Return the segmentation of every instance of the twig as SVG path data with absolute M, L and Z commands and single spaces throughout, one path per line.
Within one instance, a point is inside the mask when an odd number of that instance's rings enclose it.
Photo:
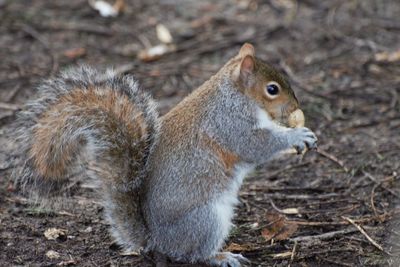
M 385 252 L 382 246 L 380 245 L 370 237 L 362 227 L 354 222 L 353 220 L 347 217 L 343 216 L 341 217 L 346 220 L 356 227 L 371 243 L 373 245 L 380 250 L 380 251 Z
M 297 208 L 283 209 L 278 208 L 275 204 L 271 198 L 270 201 L 271 205 L 273 208 L 274 209 L 280 213 L 285 214 L 298 214 L 300 213 L 298 209 Z
M 363 170 L 363 174 L 371 180 L 382 187 L 384 189 L 390 193 L 394 196 L 398 198 L 400 198 L 399 194 L 392 190 L 392 189 L 385 187 L 387 186 L 382 185 L 382 181 L 377 180 L 373 175 Z
M 326 222 L 324 221 L 303 221 L 289 220 L 286 222 L 299 225 L 308 226 L 331 226 L 346 225 L 351 224 L 347 221 Z M 365 217 L 358 219 L 354 219 L 353 221 L 357 223 L 362 224 L 372 222 L 378 220 L 381 222 L 384 222 L 391 218 L 392 218 L 392 216 L 400 213 L 400 211 L 396 210 L 398 211 L 393 211 L 376 216 L 366 217 Z
M 297 244 L 298 244 L 296 240 L 295 242 L 291 253 L 290 261 L 288 265 L 288 267 L 291 267 L 291 265 L 294 260 L 296 252 Z
M 344 165 L 343 161 L 340 160 L 335 156 L 323 150 L 318 148 L 317 151 L 317 153 L 324 157 L 329 159 L 339 165 L 346 173 L 349 172 L 348 168 Z
M 331 239 L 337 236 L 340 236 L 345 234 L 352 233 L 357 231 L 357 229 L 351 228 L 346 228 L 346 229 L 335 231 L 325 233 L 317 235 L 304 236 L 300 236 L 295 238 L 290 238 L 289 241 L 294 242 L 311 242 L 315 240 L 322 240 Z
M 16 104 L 1 102 L 0 103 L 0 108 L 3 109 L 15 111 L 19 110 L 21 108 L 20 105 Z
M 374 202 L 375 192 L 376 188 L 380 186 L 380 184 L 375 184 L 372 190 L 371 189 L 371 194 L 370 198 L 371 206 L 375 215 L 376 218 L 379 218 L 379 214 L 377 210 Z M 383 220 L 379 219 L 380 222 L 383 222 L 381 221 Z
M 316 250 L 314 247 L 313 249 L 306 251 L 303 252 L 305 253 L 298 254 L 296 259 L 297 261 L 309 258 L 317 257 L 322 254 L 324 254 L 324 256 L 336 254 L 337 255 L 344 252 L 355 252 L 355 250 L 351 248 L 340 248 L 336 249 L 334 248 L 330 248 L 322 250 Z M 291 252 L 287 252 L 288 256 L 285 258 L 288 258 L 291 254 Z
M 266 193 L 265 196 L 266 197 L 277 199 L 284 199 L 284 200 L 288 199 L 301 200 L 320 199 L 330 199 L 334 197 L 338 197 L 342 195 L 336 193 L 318 194 L 314 195 L 300 194 L 291 194 L 271 193 L 273 194 Z M 252 192 L 248 192 L 244 191 L 239 193 L 241 194 L 239 195 L 249 195 L 253 194 Z

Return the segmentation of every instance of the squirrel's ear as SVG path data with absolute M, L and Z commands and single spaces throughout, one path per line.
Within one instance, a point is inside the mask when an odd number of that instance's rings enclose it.
M 249 43 L 245 43 L 241 48 L 239 52 L 239 56 L 243 58 L 244 57 L 248 55 L 254 57 L 255 57 L 255 50 L 253 46 Z
M 249 87 L 251 86 L 254 79 L 253 76 L 254 71 L 255 67 L 255 62 L 254 57 L 250 55 L 246 55 L 242 60 L 240 64 L 240 71 L 239 78 L 242 83 L 247 87 Z

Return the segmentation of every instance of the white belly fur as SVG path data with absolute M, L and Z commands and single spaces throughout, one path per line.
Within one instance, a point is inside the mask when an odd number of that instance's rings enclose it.
M 249 164 L 241 164 L 236 166 L 231 186 L 215 201 L 214 205 L 214 209 L 218 219 L 220 220 L 221 230 L 221 234 L 225 239 L 229 234 L 232 224 L 232 218 L 234 214 L 234 209 L 238 202 L 238 192 L 246 175 L 254 169 L 254 166 Z M 221 240 L 220 246 L 222 246 L 224 240 Z

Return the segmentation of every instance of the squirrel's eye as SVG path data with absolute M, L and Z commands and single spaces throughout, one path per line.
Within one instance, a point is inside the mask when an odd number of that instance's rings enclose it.
M 279 85 L 278 85 L 275 83 L 269 83 L 266 88 L 267 93 L 272 96 L 276 96 L 279 92 Z

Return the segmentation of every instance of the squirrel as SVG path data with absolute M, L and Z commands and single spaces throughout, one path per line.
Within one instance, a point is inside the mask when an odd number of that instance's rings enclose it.
M 51 197 L 70 187 L 76 176 L 83 173 L 99 190 L 111 235 L 120 246 L 129 251 L 154 252 L 177 261 L 192 263 L 203 263 L 214 266 L 240 266 L 246 260 L 242 255 L 221 251 L 230 230 L 235 206 L 238 202 L 238 192 L 245 176 L 255 168 L 283 151 L 295 148 L 298 153 L 317 147 L 317 138 L 312 131 L 304 127 L 293 127 L 290 122 L 290 114 L 301 112 L 298 101 L 288 82 L 276 69 L 256 58 L 254 47 L 246 42 L 241 48 L 239 53 L 231 59 L 213 76 L 163 116 L 159 116 L 155 102 L 130 75 L 120 76 L 110 70 L 102 73 L 84 65 L 61 73 L 58 77 L 45 81 L 38 89 L 38 98 L 30 101 L 20 113 L 18 120 L 19 143 L 23 157 L 20 169 L 15 175 L 16 183 L 26 192 L 41 198 Z

